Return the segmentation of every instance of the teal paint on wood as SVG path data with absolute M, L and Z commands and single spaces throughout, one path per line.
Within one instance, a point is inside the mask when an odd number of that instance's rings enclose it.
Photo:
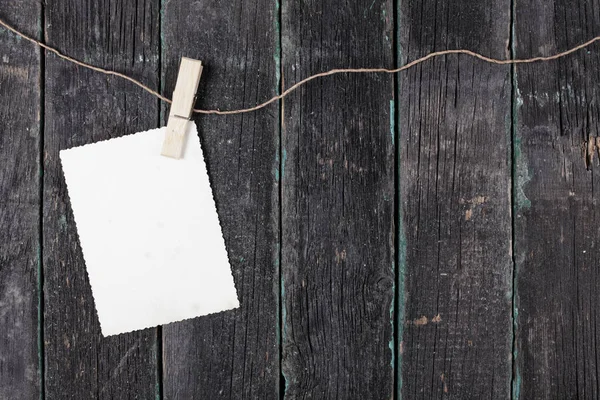
M 397 211 L 398 218 L 396 222 L 397 226 L 397 241 L 398 245 L 397 252 L 396 289 L 395 293 L 397 298 L 396 320 L 397 324 L 396 330 L 397 334 L 396 342 L 398 343 L 397 354 L 397 368 L 395 371 L 396 384 L 397 391 L 395 394 L 397 399 L 402 400 L 403 377 L 402 373 L 403 359 L 403 351 L 404 325 L 406 309 L 406 289 L 405 285 L 407 268 L 406 264 L 407 246 L 407 239 L 404 226 L 404 219 L 402 202 L 404 201 L 400 188 L 396 187 L 396 195 L 398 198 L 398 207 Z M 400 155 L 400 146 L 398 145 L 396 152 L 397 163 L 396 167 L 399 175 L 402 174 Z M 397 135 L 400 136 L 400 130 Z
M 518 125 L 518 116 L 519 110 L 523 104 L 523 100 L 520 93 L 517 82 L 518 82 L 517 74 L 515 69 L 513 83 L 515 86 L 514 90 L 515 94 L 513 114 L 514 133 L 513 144 L 513 165 L 515 184 L 514 202 L 515 204 L 515 213 L 522 209 L 526 209 L 531 207 L 531 202 L 527 197 L 525 193 L 525 187 L 532 177 L 528 165 L 526 155 L 523 153 L 521 144 L 522 142 L 522 137 Z
M 281 171 L 281 178 L 283 179 L 284 177 L 285 169 L 287 158 L 287 152 L 285 148 L 282 151 Z
M 521 149 L 521 141 L 518 132 L 518 114 L 519 108 L 522 104 L 522 100 L 518 89 L 517 80 L 516 66 L 512 65 L 511 70 L 512 95 L 511 98 L 511 124 L 510 128 L 512 148 L 512 152 L 511 163 L 512 167 L 511 174 L 511 181 L 512 191 L 511 195 L 512 231 L 512 241 L 511 245 L 513 269 L 512 290 L 512 320 L 513 324 L 512 331 L 512 371 L 511 382 L 512 400 L 520 400 L 521 383 L 522 378 L 518 362 L 518 318 L 519 314 L 518 281 L 518 265 L 515 246 L 516 242 L 515 237 L 515 219 L 518 214 L 518 210 L 526 206 L 529 201 L 522 192 L 523 188 L 519 181 L 518 175 L 517 163 L 525 161 Z M 515 41 L 516 37 L 515 30 L 514 18 L 512 18 L 511 25 L 511 58 L 515 59 Z M 513 2 L 512 10 L 513 16 L 515 11 Z M 522 198 L 526 199 L 525 203 Z
M 67 229 L 68 225 L 67 224 L 67 220 L 66 215 L 61 215 L 58 219 L 58 228 L 63 231 Z
M 396 343 L 395 352 L 396 362 L 394 372 L 395 386 L 394 399 L 402 400 L 403 374 L 402 375 L 404 325 L 406 301 L 405 295 L 406 251 L 407 240 L 404 228 L 404 222 L 402 202 L 402 193 L 399 183 L 402 172 L 401 165 L 401 126 L 399 122 L 401 117 L 400 108 L 400 87 L 397 73 L 394 77 L 394 126 L 393 141 L 395 148 L 395 168 L 396 174 L 395 191 L 396 203 L 395 213 L 397 217 L 395 221 L 396 248 L 395 291 L 395 321 L 394 334 Z M 402 22 L 400 2 L 396 2 L 393 12 L 394 38 L 395 68 L 404 63 L 402 48 L 400 40 L 400 30 Z M 389 36 L 385 37 L 389 42 Z
M 393 145 L 395 145 L 395 117 L 394 113 L 395 109 L 395 101 L 392 99 L 389 104 L 390 125 L 390 133 L 392 144 Z
M 280 281 L 280 288 L 279 309 L 281 313 L 279 331 L 280 333 L 278 342 L 281 350 L 283 350 L 283 343 L 287 341 L 288 337 L 287 326 L 287 322 L 288 316 L 286 302 L 282 300 L 286 298 L 285 285 L 285 278 L 281 271 L 281 258 L 279 258 L 278 262 Z M 284 394 L 286 393 L 291 381 L 291 377 L 286 372 L 284 368 L 280 368 L 280 372 L 282 377 L 284 381 Z M 284 354 L 280 354 L 280 367 L 284 360 L 282 355 Z
M 396 330 L 394 325 L 395 319 L 394 321 L 395 304 L 395 299 L 397 295 L 396 292 L 396 286 L 395 281 L 391 288 L 391 289 L 394 294 L 394 301 L 390 302 L 389 316 L 392 334 L 388 344 L 390 350 L 391 356 L 390 362 L 390 366 L 395 374 L 395 332 Z M 392 270 L 395 275 L 396 271 L 395 264 L 392 260 Z
M 286 322 L 288 317 L 287 309 L 285 301 L 280 301 L 281 317 L 282 325 L 280 328 L 280 348 L 282 343 L 287 341 L 288 335 L 287 330 L 287 326 Z M 285 369 L 281 368 L 281 374 L 284 380 L 284 393 L 286 393 L 290 384 L 291 380 L 291 376 L 286 373 Z M 285 299 L 285 278 L 281 274 L 280 287 L 281 299 Z M 281 360 L 283 363 L 283 356 L 284 355 L 280 354 Z
M 392 272 L 394 276 L 394 281 L 391 288 L 393 295 L 393 301 L 391 301 L 389 314 L 392 334 L 388 345 L 390 349 L 391 355 L 390 365 L 393 371 L 394 379 L 398 379 L 396 377 L 395 363 L 396 353 L 395 343 L 397 342 L 396 333 L 396 327 L 394 326 L 395 320 L 395 309 L 398 293 L 396 292 L 397 282 L 396 262 L 392 261 Z M 396 127 L 395 120 L 395 110 L 396 106 L 394 98 L 389 101 L 389 127 L 392 146 L 395 146 Z M 390 201 L 386 193 L 384 193 L 384 201 Z M 395 238 L 392 242 L 395 248 L 396 243 Z M 394 154 L 397 155 L 397 151 L 394 147 Z M 385 8 L 382 13 L 385 17 Z M 397 165 L 394 165 L 394 169 L 397 170 Z M 396 236 L 397 232 L 393 232 L 393 235 Z M 398 184 L 395 178 L 395 186 Z M 395 195 L 397 195 L 397 191 L 395 191 Z
M 161 337 L 158 332 L 160 328 L 156 329 L 156 333 L 154 342 L 152 346 L 152 356 L 156 363 L 154 370 L 155 380 L 155 400 L 162 400 L 162 362 L 163 364 L 162 356 L 162 352 L 159 350 L 162 349 L 162 343 L 158 342 Z
M 274 26 L 274 30 L 277 38 L 275 46 L 275 51 L 273 57 L 275 64 L 275 84 L 277 88 L 277 93 L 280 94 L 281 92 L 281 32 L 280 11 L 281 5 L 279 0 L 275 0 L 274 3 L 275 12 L 274 13 L 275 17 L 273 22 Z M 281 107 L 281 101 L 276 104 Z
M 45 399 L 44 390 L 45 385 L 44 384 L 45 376 L 44 372 L 45 368 L 44 338 L 43 313 L 43 292 L 44 288 L 43 279 L 43 252 L 41 242 L 39 239 L 36 248 L 37 246 L 37 316 L 38 320 L 37 329 L 37 341 L 38 363 L 38 368 L 39 374 L 38 378 L 39 392 L 39 396 L 40 400 Z M 39 218 L 41 220 L 38 222 L 40 231 L 42 226 L 42 216 L 40 212 Z M 41 190 L 43 182 L 40 177 L 39 185 Z M 40 169 L 41 171 L 44 163 L 40 163 Z M 43 154 L 41 147 L 40 149 L 40 154 Z
M 281 163 L 281 159 L 280 155 L 281 151 L 280 146 L 280 141 L 278 137 L 276 141 L 276 146 L 278 150 L 275 154 L 273 166 L 272 170 L 272 174 L 275 180 L 279 183 L 281 178 L 280 175 L 280 171 L 282 167 Z

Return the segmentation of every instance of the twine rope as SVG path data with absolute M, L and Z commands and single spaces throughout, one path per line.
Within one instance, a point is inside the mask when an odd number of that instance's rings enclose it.
M 430 59 L 441 56 L 456 54 L 464 54 L 488 63 L 500 65 L 515 64 L 522 64 L 555 60 L 569 55 L 587 47 L 600 40 L 600 35 L 565 51 L 549 56 L 541 56 L 523 59 L 497 59 L 485 56 L 476 52 L 465 49 L 455 49 L 432 52 L 395 69 L 379 68 L 349 68 L 333 69 L 312 75 L 296 83 L 281 93 L 264 102 L 252 107 L 232 110 L 208 109 L 193 109 L 194 113 L 205 114 L 230 115 L 253 112 L 261 109 L 284 98 L 305 84 L 313 80 L 331 75 L 357 73 L 377 73 L 394 74 L 411 68 Z M 56 55 L 60 58 L 77 65 L 107 75 L 112 75 L 126 80 L 136 85 L 165 102 L 171 104 L 172 100 L 131 77 L 119 72 L 95 66 L 75 59 L 46 44 L 31 37 L 10 25 L 0 18 L 0 25 L 24 39 Z

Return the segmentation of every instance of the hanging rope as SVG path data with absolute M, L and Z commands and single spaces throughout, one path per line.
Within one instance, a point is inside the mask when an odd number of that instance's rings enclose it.
M 600 35 L 591 39 L 568 50 L 549 56 L 520 59 L 510 59 L 504 60 L 488 57 L 472 51 L 464 49 L 445 50 L 430 53 L 395 69 L 377 68 L 348 68 L 334 69 L 310 76 L 296 83 L 278 95 L 253 107 L 233 110 L 224 110 L 214 109 L 210 110 L 194 109 L 194 113 L 206 114 L 229 115 L 247 113 L 261 109 L 284 98 L 305 84 L 315 79 L 338 74 L 363 73 L 377 73 L 394 74 L 411 68 L 432 58 L 454 54 L 464 54 L 481 60 L 488 63 L 501 65 L 514 64 L 522 64 L 555 60 L 564 57 L 587 47 L 600 40 Z M 140 87 L 165 102 L 170 104 L 172 101 L 139 81 L 121 73 L 92 65 L 75 59 L 19 31 L 0 19 L 0 25 L 26 40 L 55 54 L 59 57 L 74 64 L 108 75 L 116 76 L 126 80 Z

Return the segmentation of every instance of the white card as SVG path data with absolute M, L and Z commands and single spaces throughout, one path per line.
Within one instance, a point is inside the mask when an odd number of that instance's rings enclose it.
M 61 151 L 60 155 L 75 220 L 103 335 L 107 336 L 132 331 L 235 308 L 239 305 L 226 250 L 195 124 L 191 121 L 188 125 L 187 140 L 184 157 L 178 160 L 160 156 L 166 128 L 157 129 Z

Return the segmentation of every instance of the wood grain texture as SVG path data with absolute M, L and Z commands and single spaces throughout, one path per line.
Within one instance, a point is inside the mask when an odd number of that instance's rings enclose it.
M 277 399 L 279 394 L 278 297 L 278 240 L 279 117 L 278 106 L 274 105 L 253 114 L 230 116 L 201 116 L 196 119 L 218 212 L 240 302 L 238 309 L 165 326 L 163 332 L 164 370 L 164 399 Z M 202 60 L 204 67 L 196 107 L 209 108 L 215 106 L 238 108 L 250 106 L 276 95 L 278 84 L 278 62 L 277 3 L 273 0 L 237 0 L 228 2 L 209 0 L 198 2 L 166 1 L 163 13 L 163 70 L 164 94 L 171 96 L 181 56 Z
M 510 67 L 486 64 L 463 56 L 450 56 L 425 62 L 399 77 L 400 257 L 401 305 L 399 324 L 401 368 L 400 395 L 407 399 L 453 398 L 457 399 L 510 398 L 512 329 L 511 310 L 512 278 L 510 185 L 511 171 L 510 130 L 511 90 Z M 401 3 L 399 27 L 400 61 L 405 63 L 435 50 L 465 48 L 498 58 L 507 58 L 510 27 L 510 1 L 449 2 L 434 0 L 417 1 L 409 0 Z
M 1 57 L 0 62 L 0 155 L 0 399 L 29 399 L 38 398 L 40 394 L 40 364 L 38 348 L 38 292 L 40 187 L 40 98 L 41 94 L 40 51 L 2 28 L 0 34 Z M 0 4 L 0 16 L 34 37 L 40 37 L 40 27 L 41 7 L 36 3 L 24 9 L 16 0 Z
M 516 67 L 515 185 L 515 257 L 517 261 L 517 286 L 518 304 L 515 398 L 530 399 L 562 398 L 595 399 L 600 397 L 600 336 L 598 312 L 600 279 L 600 218 L 595 209 L 598 205 L 600 130 L 599 46 L 595 46 L 551 63 Z M 535 1 L 515 3 L 516 58 L 553 54 L 600 34 L 600 1 Z
M 598 307 L 600 227 L 595 212 L 600 164 L 600 45 L 556 61 L 514 67 L 494 65 L 456 55 L 431 60 L 397 76 L 396 94 L 393 77 L 381 75 L 334 76 L 310 82 L 280 103 L 248 115 L 196 117 L 241 305 L 239 309 L 128 334 L 102 339 L 58 155 L 59 150 L 156 127 L 167 122 L 169 108 L 134 85 L 71 65 L 0 29 L 0 399 L 297 399 L 431 399 L 600 398 Z M 127 1 L 69 0 L 21 3 L 13 0 L 0 4 L 0 18 L 76 58 L 128 74 L 171 97 L 181 56 L 202 60 L 205 65 L 196 107 L 250 107 L 277 94 L 281 75 L 284 88 L 312 74 L 336 67 L 393 67 L 439 49 L 465 48 L 498 58 L 552 55 L 600 34 L 600 0 L 515 1 L 511 20 L 511 1 L 401 0 L 395 14 L 393 0 L 299 1 L 255 0 L 151 0 Z
M 159 113 L 158 102 L 154 97 L 123 81 L 80 68 L 48 54 L 46 62 L 44 169 L 43 248 L 45 312 L 44 323 L 46 374 L 46 399 L 101 399 L 154 398 L 158 389 L 156 331 L 152 329 L 106 338 L 102 338 L 59 159 L 59 150 L 146 130 L 157 126 Z M 134 2 L 121 1 L 102 3 L 95 0 L 76 0 L 60 1 L 50 0 L 46 3 L 46 18 L 45 25 L 47 42 L 68 54 L 96 65 L 118 70 L 134 77 L 157 89 L 159 61 L 159 2 L 153 0 Z
M 394 189 L 393 77 L 381 75 L 352 75 L 332 77 L 311 82 L 287 98 L 284 103 L 282 138 L 282 269 L 283 370 L 286 398 L 343 399 L 385 399 L 393 396 Z M 287 87 L 314 73 L 338 67 L 393 66 L 393 26 L 391 1 L 355 0 L 341 4 L 327 1 L 284 2 L 282 6 L 283 83 Z

